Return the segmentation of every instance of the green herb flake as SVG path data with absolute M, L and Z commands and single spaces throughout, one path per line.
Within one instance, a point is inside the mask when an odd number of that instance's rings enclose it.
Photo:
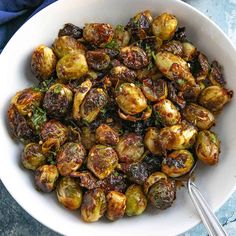
M 116 30 L 122 32 L 126 29 L 125 28 L 122 24 L 118 24 L 115 29 Z
M 156 60 L 156 56 L 154 51 L 152 51 L 151 54 L 154 60 Z
M 179 85 L 184 85 L 185 84 L 185 80 L 181 79 L 178 79 L 177 82 Z
M 154 111 L 155 121 L 155 125 L 157 126 L 161 126 L 162 124 L 162 120 L 158 112 L 156 111 Z
M 108 48 L 113 49 L 120 50 L 120 47 L 116 40 L 113 39 L 105 45 L 105 48 Z
M 33 125 L 35 128 L 37 132 L 39 129 L 47 120 L 46 112 L 42 109 L 40 107 L 36 107 L 33 111 L 33 116 L 32 114 L 31 120 L 33 124 Z
M 55 92 L 53 93 L 59 94 L 61 92 L 62 88 L 62 86 L 60 85 L 56 85 L 53 90 Z

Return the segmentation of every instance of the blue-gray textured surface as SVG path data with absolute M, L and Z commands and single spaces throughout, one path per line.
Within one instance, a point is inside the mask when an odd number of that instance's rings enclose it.
M 59 234 L 57 234 L 42 225 L 35 220 L 21 208 L 9 194 L 6 190 L 0 180 L 0 236 L 13 236 L 17 235 L 28 236 L 34 235 L 35 236 L 39 235 L 48 236 L 55 236 Z M 186 2 L 195 7 L 204 13 L 217 23 L 231 39 L 236 46 L 236 0 L 187 0 Z M 221 208 L 218 212 L 217 215 L 224 226 L 226 230 L 230 236 L 236 236 L 236 191 L 225 204 Z M 181 236 L 206 236 L 207 233 L 202 224 L 200 224 Z

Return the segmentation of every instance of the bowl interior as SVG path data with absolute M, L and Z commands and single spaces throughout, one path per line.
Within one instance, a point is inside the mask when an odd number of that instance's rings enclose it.
M 13 142 L 8 133 L 6 125 L 6 111 L 11 97 L 19 90 L 31 85 L 34 80 L 31 74 L 29 66 L 29 60 L 33 49 L 40 44 L 44 44 L 50 46 L 57 35 L 59 29 L 66 23 L 70 22 L 80 26 L 87 22 L 108 22 L 112 24 L 121 23 L 126 23 L 136 12 L 149 9 L 156 15 L 165 11 L 176 14 L 181 26 L 186 26 L 188 36 L 191 40 L 201 51 L 207 55 L 210 61 L 216 59 L 224 68 L 224 74 L 230 88 L 236 91 L 236 82 L 234 78 L 236 73 L 235 50 L 229 41 L 218 27 L 207 18 L 183 2 L 176 0 L 163 1 L 159 0 L 125 0 L 121 1 L 111 0 L 92 0 L 88 1 L 74 0 L 61 0 L 48 7 L 29 20 L 12 38 L 0 56 L 1 80 L 0 107 L 1 111 L 0 130 L 1 136 L 0 145 L 2 152 L 2 162 L 0 166 L 0 173 L 2 181 L 12 195 L 25 210 L 42 223 L 56 231 L 68 235 L 74 235 L 74 232 L 101 235 L 117 235 L 129 233 L 139 235 L 148 233 L 150 235 L 175 235 L 185 231 L 198 223 L 199 219 L 190 201 L 185 187 L 177 191 L 177 199 L 171 208 L 161 211 L 150 209 L 138 217 L 125 218 L 113 223 L 102 221 L 91 224 L 86 224 L 81 221 L 78 212 L 70 212 L 58 204 L 54 194 L 45 194 L 35 191 L 33 183 L 33 175 L 21 168 L 19 158 L 22 147 Z M 233 100 L 217 119 L 216 132 L 220 135 L 222 150 L 221 159 L 218 165 L 211 167 L 199 166 L 196 175 L 196 181 L 211 206 L 215 210 L 223 204 L 235 188 L 236 162 L 234 155 L 236 151 L 236 125 L 234 121 L 236 113 L 236 107 Z

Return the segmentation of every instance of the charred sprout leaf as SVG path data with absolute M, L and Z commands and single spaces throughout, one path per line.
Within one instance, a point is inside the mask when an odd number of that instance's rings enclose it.
M 32 124 L 33 122 L 33 125 L 37 132 L 38 132 L 40 128 L 47 120 L 47 115 L 45 111 L 41 108 L 40 107 L 36 107 L 33 112 L 33 114 L 31 118 Z

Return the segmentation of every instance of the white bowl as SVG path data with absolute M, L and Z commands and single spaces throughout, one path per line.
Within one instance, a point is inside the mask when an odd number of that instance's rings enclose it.
M 170 0 L 166 1 L 160 0 L 124 0 L 120 1 L 114 0 L 60 0 L 40 12 L 23 25 L 8 43 L 0 57 L 0 66 L 1 76 L 0 85 L 1 89 L 0 96 L 0 107 L 1 111 L 0 130 L 1 135 L 0 144 L 1 156 L 0 173 L 3 183 L 14 198 L 26 211 L 39 221 L 50 228 L 65 235 L 114 235 L 157 235 L 177 235 L 187 230 L 199 223 L 199 218 L 190 202 L 187 190 L 183 188 L 177 192 L 177 199 L 171 208 L 164 211 L 150 210 L 138 217 L 128 217 L 113 223 L 102 221 L 91 224 L 83 223 L 80 219 L 79 212 L 70 212 L 58 204 L 54 194 L 45 194 L 35 191 L 32 174 L 20 168 L 19 159 L 21 148 L 13 142 L 8 133 L 6 123 L 6 111 L 11 97 L 19 90 L 32 85 L 32 77 L 29 67 L 29 59 L 34 48 L 40 44 L 51 45 L 59 30 L 64 24 L 70 22 L 80 26 L 87 22 L 94 22 L 125 23 L 137 12 L 147 9 L 151 9 L 155 15 L 165 11 L 175 14 L 179 20 L 181 26 L 186 26 L 188 35 L 194 44 L 211 59 L 217 59 L 223 65 L 225 77 L 228 82 L 228 87 L 236 91 L 236 82 L 235 78 L 236 72 L 236 51 L 226 36 L 212 21 L 190 6 L 178 0 Z M 235 189 L 236 183 L 236 160 L 235 156 L 236 150 L 236 107 L 233 100 L 218 118 L 216 130 L 222 141 L 222 150 L 220 163 L 213 167 L 202 167 L 198 169 L 196 181 L 211 206 L 215 210 L 221 206 Z

